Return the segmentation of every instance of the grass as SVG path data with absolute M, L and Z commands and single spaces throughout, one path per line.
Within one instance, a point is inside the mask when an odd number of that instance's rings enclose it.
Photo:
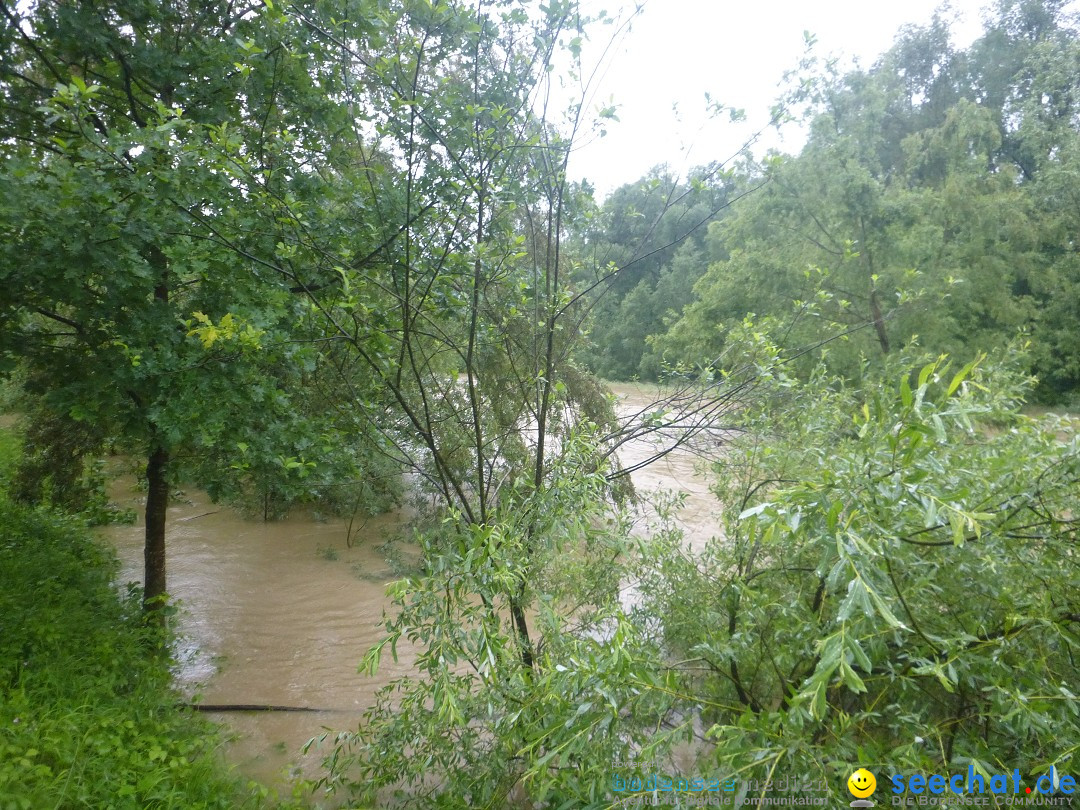
M 180 699 L 171 687 L 170 660 L 163 653 L 163 631 L 145 623 L 136 594 L 119 594 L 114 578 L 117 567 L 113 554 L 93 539 L 80 519 L 17 504 L 0 491 L 0 680 L 0 810 L 28 810 L 32 808 L 252 808 L 276 805 L 267 788 L 239 780 L 226 767 L 220 752 L 221 738 L 215 726 L 179 706 Z M 4 481 L 15 452 L 9 431 L 0 430 L 0 485 Z

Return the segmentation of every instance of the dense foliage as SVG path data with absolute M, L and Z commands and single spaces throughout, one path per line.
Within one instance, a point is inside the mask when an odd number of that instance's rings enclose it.
M 17 482 L 28 500 L 78 502 L 82 458 L 109 442 L 146 460 L 146 607 L 165 603 L 165 523 L 170 485 L 186 476 L 268 518 L 305 499 L 345 511 L 388 507 L 403 477 L 418 494 L 419 572 L 392 586 L 385 640 L 364 658 L 369 670 L 404 644 L 417 652 L 417 671 L 390 684 L 358 730 L 338 735 L 322 786 L 352 799 L 450 807 L 605 807 L 626 798 L 613 781 L 613 762 L 669 760 L 682 741 L 703 776 L 765 783 L 779 771 L 842 796 L 842 776 L 858 763 L 902 769 L 1068 767 L 1078 729 L 1076 515 L 1080 463 L 1071 425 L 1038 425 L 1018 412 L 1030 389 L 1018 360 L 985 359 L 1026 330 L 1042 397 L 1069 398 L 1079 385 L 1075 171 L 1080 49 L 1059 0 L 1002 0 L 972 48 L 955 52 L 942 22 L 907 31 L 870 71 L 805 75 L 777 116 L 804 109 L 809 142 L 799 155 L 708 166 L 684 180 L 659 170 L 599 205 L 565 174 L 574 141 L 613 112 L 587 110 L 596 71 L 583 61 L 583 37 L 627 24 L 569 1 L 311 0 L 243 5 L 209 0 L 0 3 L 0 182 L 0 365 L 17 371 L 47 418 L 30 437 L 38 471 Z M 12 533 L 0 556 L 19 587 L 4 595 L 5 726 L 18 767 L 5 773 L 15 806 L 86 796 L 146 804 L 220 804 L 208 743 L 166 709 L 161 660 L 138 657 L 143 641 L 164 639 L 111 596 L 100 553 L 66 523 L 4 503 L 0 521 Z M 660 507 L 637 502 L 618 454 L 630 442 L 649 448 L 641 467 L 680 447 L 705 455 L 725 509 L 723 535 L 692 556 Z M 609 376 L 668 375 L 665 395 L 640 411 L 620 414 L 588 368 Z M 77 656 L 91 654 L 87 677 L 118 696 L 68 707 Z M 579 89 L 565 111 L 550 106 L 559 64 Z M 40 711 L 32 742 L 20 727 L 37 692 L 60 708 Z
M 234 181 L 233 158 L 258 176 L 259 193 L 294 197 L 283 178 L 296 175 L 318 139 L 309 135 L 303 148 L 279 136 L 335 109 L 302 59 L 290 49 L 299 23 L 270 14 L 237 13 L 228 3 L 123 1 L 111 3 L 40 3 L 3 9 L 0 138 L 3 197 L 0 201 L 0 366 L 26 368 L 27 389 L 45 398 L 48 410 L 83 423 L 96 439 L 142 456 L 148 480 L 146 598 L 151 607 L 166 593 L 164 532 L 169 484 L 191 474 L 217 494 L 239 498 L 266 517 L 276 515 L 297 501 L 325 497 L 336 503 L 384 508 L 395 488 L 372 440 L 362 450 L 342 437 L 365 433 L 354 418 L 337 418 L 324 402 L 327 373 L 304 343 L 292 275 L 260 264 L 259 255 L 273 253 L 283 226 L 249 201 L 256 189 Z M 325 474 L 310 474 L 316 455 L 336 477 L 334 493 Z M 369 484 L 342 490 L 345 479 Z
M 1016 357 L 1004 364 L 979 357 L 963 367 L 942 357 L 920 365 L 892 364 L 885 378 L 871 373 L 854 386 L 818 373 L 804 386 L 770 372 L 770 404 L 748 415 L 744 438 L 734 440 L 717 478 L 716 492 L 726 506 L 723 530 L 698 557 L 688 557 L 679 543 L 657 548 L 645 609 L 662 620 L 664 636 L 677 652 L 701 666 L 686 669 L 687 688 L 709 729 L 714 768 L 764 781 L 771 772 L 841 786 L 853 762 L 896 773 L 965 771 L 969 762 L 980 773 L 1020 770 L 1028 780 L 1051 767 L 1075 770 L 1068 741 L 1080 736 L 1075 660 L 1080 648 L 1080 572 L 1075 555 L 1080 448 L 1074 429 L 1055 419 L 1040 423 L 1017 412 L 1030 383 L 1018 374 Z
M 746 163 L 736 176 L 732 194 L 754 191 L 710 226 L 708 239 L 696 238 L 635 286 L 614 289 L 615 300 L 599 311 L 594 331 L 604 347 L 591 359 L 596 372 L 613 377 L 656 376 L 664 363 L 707 364 L 720 355 L 728 333 L 748 312 L 781 317 L 792 323 L 783 345 L 790 349 L 863 324 L 871 324 L 832 352 L 832 368 L 853 375 L 861 355 L 880 356 L 903 349 L 916 337 L 927 350 L 966 354 L 1005 345 L 1021 330 L 1030 333 L 1038 398 L 1051 402 L 1073 399 L 1080 384 L 1076 302 L 1080 299 L 1075 184 L 1080 152 L 1080 48 L 1077 24 L 1061 2 L 999 2 L 988 16 L 984 33 L 967 50 L 954 47 L 942 16 L 925 27 L 907 27 L 872 68 L 841 74 L 832 61 L 802 70 L 797 87 L 780 102 L 787 116 L 800 115 L 809 137 L 799 155 L 772 155 L 761 164 Z M 626 247 L 636 243 L 619 223 L 639 209 L 650 222 L 647 181 L 617 191 L 604 205 L 607 238 Z M 802 301 L 824 301 L 814 318 L 800 317 Z M 649 303 L 663 285 L 674 284 L 658 303 Z M 644 326 L 630 335 L 626 323 Z

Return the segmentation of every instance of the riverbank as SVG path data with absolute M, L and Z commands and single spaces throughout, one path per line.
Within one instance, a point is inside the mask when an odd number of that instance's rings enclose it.
M 172 674 L 179 701 L 209 704 L 268 704 L 319 709 L 315 712 L 232 712 L 207 715 L 228 727 L 229 739 L 216 752 L 243 777 L 288 793 L 296 776 L 317 778 L 332 743 L 300 753 L 305 742 L 327 730 L 354 730 L 379 689 L 415 668 L 410 649 L 402 648 L 397 662 L 387 657 L 375 677 L 358 674 L 357 665 L 365 650 L 382 638 L 381 613 L 387 608 L 386 585 L 400 575 L 411 550 L 400 539 L 407 516 L 392 512 L 351 527 L 340 521 L 320 521 L 303 513 L 272 523 L 249 520 L 232 509 L 211 503 L 203 492 L 192 490 L 174 495 L 169 514 L 169 589 L 179 609 L 174 624 L 181 637 Z M 701 546 L 719 527 L 718 506 L 692 455 L 676 451 L 632 477 L 642 492 L 660 489 L 686 492 L 686 502 L 673 518 L 694 547 Z M 121 563 L 118 582 L 137 582 L 141 579 L 143 527 L 139 518 L 134 525 L 114 525 L 96 534 L 116 551 Z M 109 486 L 110 500 L 140 516 L 143 494 L 126 475 Z M 645 409 L 655 398 L 645 386 L 612 386 L 623 410 Z M 638 440 L 620 449 L 624 464 L 633 464 L 654 453 L 653 443 Z M 634 582 L 624 584 L 624 598 L 634 602 Z M 647 535 L 651 519 L 643 513 L 638 530 Z M 308 795 L 305 802 L 333 801 Z
M 218 808 L 293 807 L 276 801 L 268 789 L 232 774 L 221 754 L 222 736 L 216 727 L 179 706 L 168 658 L 153 652 L 161 647 L 160 630 L 145 624 L 137 594 L 122 596 L 114 583 L 118 568 L 114 553 L 95 540 L 80 522 L 50 510 L 34 509 L 11 502 L 2 487 L 4 476 L 0 469 L 0 676 L 0 806 L 7 808 L 72 807 L 151 808 Z M 14 451 L 6 431 L 2 431 L 0 462 L 10 463 Z

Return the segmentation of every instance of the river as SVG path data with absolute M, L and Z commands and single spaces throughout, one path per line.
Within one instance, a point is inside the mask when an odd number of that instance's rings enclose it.
M 411 549 L 396 539 L 405 520 L 401 511 L 382 515 L 353 530 L 352 547 L 346 545 L 347 528 L 343 520 L 318 521 L 302 516 L 271 523 L 248 520 L 230 508 L 212 504 L 202 492 L 190 491 L 170 507 L 167 539 L 169 591 L 180 602 L 181 658 L 176 679 L 182 692 L 207 704 L 258 704 L 312 708 L 314 712 L 231 712 L 213 715 L 234 733 L 226 754 L 241 774 L 281 788 L 297 768 L 310 776 L 319 773 L 321 760 L 332 745 L 332 733 L 326 745 L 301 754 L 303 744 L 325 731 L 354 729 L 379 688 L 412 669 L 412 656 L 403 648 L 397 664 L 386 655 L 374 677 L 359 675 L 356 668 L 365 651 L 381 637 L 380 618 L 389 604 L 384 587 L 400 573 L 391 561 L 407 560 Z M 678 450 L 632 475 L 639 490 L 667 489 L 688 493 L 678 519 L 691 545 L 698 547 L 719 530 L 718 507 L 690 454 Z M 124 582 L 142 580 L 142 524 L 107 528 L 104 533 L 117 547 Z M 639 386 L 613 385 L 623 411 L 647 404 L 648 392 Z M 623 465 L 631 465 L 652 454 L 653 447 L 640 439 L 619 451 Z M 142 496 L 129 483 L 114 493 L 122 505 L 139 508 Z

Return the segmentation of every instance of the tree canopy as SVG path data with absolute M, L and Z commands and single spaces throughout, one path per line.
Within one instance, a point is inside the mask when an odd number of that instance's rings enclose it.
M 914 341 L 932 351 L 965 352 L 1005 345 L 1021 330 L 1032 337 L 1032 365 L 1041 382 L 1035 396 L 1047 401 L 1069 400 L 1077 389 L 1076 255 L 1073 192 L 1065 177 L 1074 177 L 1078 114 L 1077 27 L 1063 3 L 1000 2 L 988 16 L 984 33 L 967 50 L 954 47 L 944 18 L 901 31 L 892 48 L 869 69 L 840 74 L 832 62 L 805 76 L 781 103 L 790 114 L 800 109 L 808 140 L 798 155 L 774 155 L 737 175 L 735 188 L 760 188 L 711 227 L 695 272 L 684 269 L 688 256 L 666 258 L 663 272 L 697 281 L 689 296 L 684 285 L 654 304 L 645 305 L 655 284 L 621 293 L 596 320 L 603 348 L 591 362 L 596 371 L 618 378 L 655 375 L 666 365 L 701 364 L 721 355 L 728 331 L 750 311 L 792 322 L 785 348 L 792 349 L 842 330 L 867 326 L 831 354 L 836 368 L 851 374 L 861 358 L 889 354 Z M 614 353 L 633 345 L 634 359 L 647 352 L 656 358 L 645 363 L 613 361 Z M 646 327 L 636 335 L 619 336 L 630 313 Z M 625 187 L 605 204 L 616 207 L 632 187 Z M 662 322 L 641 312 L 669 312 Z

